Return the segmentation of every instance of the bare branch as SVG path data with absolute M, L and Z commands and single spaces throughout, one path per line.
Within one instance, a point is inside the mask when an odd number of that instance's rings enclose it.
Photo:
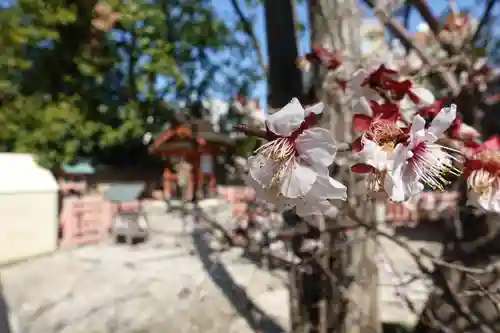
M 453 289 L 449 281 L 445 278 L 443 278 L 445 291 L 450 297 L 453 305 L 464 318 L 471 324 L 477 327 L 481 333 L 495 333 L 495 331 L 489 327 L 480 320 L 477 315 L 473 314 L 470 309 L 457 294 Z
M 424 63 L 432 67 L 437 68 L 436 61 L 428 56 L 420 46 L 413 42 L 409 33 L 401 24 L 389 16 L 386 10 L 381 8 L 377 8 L 373 0 L 363 0 L 370 8 L 374 9 L 374 13 L 381 22 L 388 27 L 391 32 L 398 38 L 399 38 L 405 47 L 409 49 L 414 49 L 420 57 Z M 457 79 L 451 72 L 443 69 L 439 73 L 443 80 L 448 86 L 454 96 L 456 96 L 461 92 L 461 88 Z
M 431 10 L 426 0 L 411 0 L 410 2 L 416 7 L 420 14 L 427 24 L 435 36 L 437 40 L 446 51 L 451 55 L 455 55 L 459 54 L 460 50 L 454 45 L 442 39 L 440 36 L 441 25 L 438 20 L 434 15 Z
M 410 21 L 411 7 L 410 5 L 406 4 L 404 8 L 404 12 L 403 19 L 405 29 L 408 30 L 409 28 Z M 406 54 L 408 54 L 410 50 L 410 49 L 406 47 L 405 46 Z
M 268 134 L 264 130 L 254 127 L 252 127 L 244 125 L 234 125 L 233 128 L 236 131 L 244 133 L 249 136 L 252 136 L 268 140 L 269 139 Z M 338 143 L 336 144 L 337 150 L 337 152 L 346 152 L 351 150 L 351 144 L 349 143 Z
M 474 34 L 471 40 L 473 44 L 479 37 L 481 32 L 484 27 L 489 21 L 492 15 L 492 11 L 493 7 L 497 2 L 497 0 L 488 0 L 485 10 L 478 24 Z
M 263 130 L 255 127 L 251 127 L 243 125 L 235 125 L 234 124 L 233 129 L 238 132 L 241 132 L 249 136 L 252 136 L 264 139 L 267 139 L 267 135 L 266 131 Z
M 253 47 L 254 47 L 259 65 L 262 69 L 264 76 L 267 77 L 267 70 L 264 59 L 261 49 L 260 44 L 257 38 L 253 29 L 252 25 L 247 17 L 245 16 L 241 7 L 237 0 L 230 0 L 231 3 L 241 23 L 244 30 L 247 34 L 251 41 Z

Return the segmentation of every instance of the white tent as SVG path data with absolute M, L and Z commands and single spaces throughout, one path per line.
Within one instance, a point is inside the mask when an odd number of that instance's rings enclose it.
M 58 221 L 58 202 L 57 197 L 58 185 L 56 180 L 50 171 L 37 165 L 32 156 L 28 154 L 0 153 L 0 264 L 19 260 L 54 251 L 57 247 Z

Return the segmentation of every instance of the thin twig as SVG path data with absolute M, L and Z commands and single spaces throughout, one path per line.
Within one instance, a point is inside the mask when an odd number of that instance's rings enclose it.
M 241 132 L 249 136 L 251 136 L 260 138 L 268 140 L 269 138 L 269 134 L 265 131 L 261 129 L 244 125 L 234 125 L 233 128 L 236 131 Z M 349 143 L 336 143 L 337 152 L 346 152 L 351 150 L 351 144 Z
M 483 14 L 480 19 L 474 34 L 472 38 L 471 39 L 472 43 L 476 42 L 479 37 L 481 32 L 484 27 L 489 21 L 492 15 L 492 11 L 493 7 L 497 2 L 497 0 L 488 0 L 485 10 Z
M 414 49 L 420 57 L 424 63 L 432 67 L 436 67 L 436 61 L 428 56 L 424 50 L 412 40 L 408 31 L 398 22 L 389 16 L 386 10 L 381 8 L 377 8 L 373 0 L 363 0 L 367 5 L 374 10 L 374 13 L 381 22 L 388 27 L 391 32 L 400 40 L 406 48 Z M 448 86 L 454 96 L 456 96 L 460 93 L 461 89 L 460 85 L 456 77 L 449 71 L 444 70 L 439 72 L 439 73 L 443 80 Z
M 427 24 L 444 50 L 446 50 L 451 56 L 459 54 L 459 49 L 455 45 L 444 40 L 440 36 L 441 25 L 436 16 L 432 12 L 431 8 L 426 0 L 410 0 L 411 4 L 415 6 L 424 20 Z
M 244 125 L 234 125 L 233 128 L 236 131 L 241 132 L 247 135 L 248 136 L 258 137 L 267 140 L 268 138 L 267 132 L 263 130 L 255 127 L 251 127 Z
M 265 63 L 263 53 L 262 55 L 260 44 L 253 29 L 252 24 L 249 19 L 245 16 L 241 7 L 237 0 L 230 0 L 231 3 L 242 25 L 243 30 L 244 30 L 250 39 L 253 47 L 255 50 L 258 62 L 262 70 L 265 77 L 267 77 L 267 69 Z

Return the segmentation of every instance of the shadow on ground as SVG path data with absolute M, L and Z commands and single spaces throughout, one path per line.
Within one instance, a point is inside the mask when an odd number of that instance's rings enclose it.
M 248 324 L 255 332 L 278 333 L 284 332 L 284 329 L 253 302 L 248 295 L 243 287 L 237 284 L 232 278 L 226 267 L 219 262 L 210 257 L 212 252 L 203 236 L 204 232 L 200 230 L 196 230 L 193 234 L 193 241 L 198 255 L 206 272 L 231 303 L 235 310 L 245 319 Z
M 12 331 L 9 322 L 9 308 L 3 296 L 1 283 L 0 285 L 0 333 L 11 333 Z
M 445 229 L 444 228 L 445 221 L 440 220 L 434 221 L 423 222 L 414 227 L 402 226 L 398 226 L 394 228 L 397 236 L 404 237 L 411 241 L 418 241 L 439 242 L 443 241 Z

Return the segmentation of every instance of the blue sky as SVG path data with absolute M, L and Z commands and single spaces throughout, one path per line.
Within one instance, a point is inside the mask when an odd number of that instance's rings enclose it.
M 254 30 L 261 45 L 261 48 L 265 58 L 267 58 L 264 12 L 262 6 L 256 10 L 250 11 L 251 14 L 255 16 Z M 219 13 L 224 19 L 234 21 L 236 17 L 229 0 L 213 0 L 214 6 Z M 457 8 L 470 10 L 475 17 L 480 16 L 485 5 L 477 5 L 476 0 L 456 0 Z M 262 105 L 266 106 L 266 87 L 265 82 L 259 83 L 254 93 L 255 97 L 259 97 L 261 101 Z M 444 0 L 428 0 L 432 8 L 435 13 L 441 13 L 447 6 L 448 1 Z M 302 54 L 306 52 L 310 49 L 308 34 L 307 30 L 301 37 L 299 43 L 299 53 Z M 297 14 L 300 21 L 307 24 L 307 12 L 305 2 L 303 0 L 304 4 L 297 5 Z M 418 13 L 413 12 L 410 19 L 411 30 L 415 31 L 417 27 L 422 21 Z M 242 5 L 245 1 L 239 0 Z

